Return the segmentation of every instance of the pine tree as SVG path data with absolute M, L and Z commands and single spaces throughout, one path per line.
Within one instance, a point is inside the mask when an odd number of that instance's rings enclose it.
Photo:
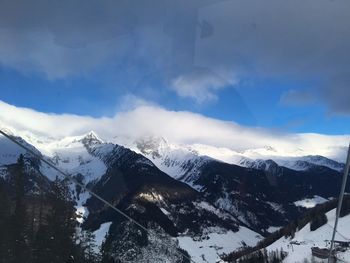
M 64 181 L 60 181 L 56 179 L 53 184 L 52 188 L 53 190 L 50 196 L 50 202 L 52 206 L 51 211 L 48 217 L 48 227 L 50 235 L 49 249 L 51 250 L 52 254 L 52 262 L 55 263 L 67 262 L 73 255 L 75 250 L 75 243 L 74 239 L 75 231 L 76 224 L 74 207 L 72 201 L 67 183 Z
M 9 240 L 10 236 L 9 233 L 8 228 L 10 221 L 10 211 L 11 211 L 9 198 L 5 188 L 3 182 L 0 182 L 0 227 L 1 231 L 0 238 L 0 263 L 5 263 L 9 262 L 8 252 L 9 246 Z
M 114 259 L 111 256 L 109 251 L 111 250 L 111 245 L 109 232 L 108 234 L 107 232 L 104 238 L 104 242 L 103 240 L 100 250 L 101 256 L 101 263 L 115 263 Z
M 33 262 L 38 263 L 43 263 L 50 262 L 49 259 L 51 259 L 53 252 L 50 246 L 49 245 L 51 241 L 51 239 L 50 230 L 48 226 L 41 224 L 40 224 L 37 232 L 35 240 L 33 244 Z
M 84 258 L 86 263 L 93 263 L 98 261 L 99 255 L 96 251 L 97 250 L 97 246 L 95 243 L 95 235 L 89 230 L 85 230 L 87 231 L 83 231 L 80 240 L 80 246 L 82 250 Z
M 26 209 L 24 201 L 24 182 L 25 178 L 24 163 L 24 158 L 22 154 L 21 154 L 14 168 L 15 203 L 14 213 L 11 217 L 10 227 L 11 237 L 9 250 L 10 258 L 10 262 L 17 263 L 28 262 L 28 249 L 27 245 L 26 220 Z
M 314 231 L 320 227 L 327 223 L 328 219 L 327 221 L 327 215 L 326 217 L 325 213 L 322 213 L 317 215 L 313 218 L 312 219 L 310 223 L 310 231 Z

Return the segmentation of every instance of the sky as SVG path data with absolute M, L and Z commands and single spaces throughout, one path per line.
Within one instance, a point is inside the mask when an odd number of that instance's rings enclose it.
M 42 0 L 25 1 L 17 0 L 0 0 L 0 99 L 4 105 L 35 110 L 35 112 L 89 116 L 95 119 L 114 118 L 119 115 L 151 107 L 155 115 L 165 112 L 186 113 L 253 129 L 261 129 L 283 133 L 316 133 L 334 135 L 350 134 L 350 51 L 350 2 L 346 0 L 247 0 L 189 0 L 167 1 L 155 0 L 133 1 L 62 1 L 49 3 Z M 17 117 L 12 110 L 7 112 L 13 119 Z
M 0 129 L 9 134 L 19 136 L 39 149 L 44 151 L 52 144 L 56 145 L 61 139 L 66 142 L 79 140 L 88 133 L 92 132 L 105 142 L 117 143 L 128 147 L 138 140 L 165 141 L 171 144 L 194 147 L 203 154 L 211 156 L 216 154 L 229 156 L 242 154 L 251 158 L 296 157 L 311 155 L 320 155 L 341 161 L 345 158 L 350 135 L 328 135 L 312 133 L 291 133 L 269 128 L 253 127 L 241 125 L 230 121 L 224 121 L 187 111 L 171 111 L 159 106 L 145 103 L 137 105 L 134 109 L 120 112 L 111 117 L 95 117 L 70 114 L 56 114 L 40 112 L 32 109 L 15 106 L 0 101 Z

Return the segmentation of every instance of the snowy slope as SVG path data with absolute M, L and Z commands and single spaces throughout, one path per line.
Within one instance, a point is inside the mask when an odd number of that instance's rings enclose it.
M 231 164 L 239 165 L 245 167 L 260 169 L 270 163 L 263 164 L 264 161 L 272 160 L 280 166 L 283 166 L 294 170 L 301 171 L 309 169 L 315 165 L 324 166 L 337 171 L 343 171 L 344 164 L 322 156 L 316 155 L 302 156 L 303 152 L 286 152 L 282 155 L 270 146 L 242 151 L 237 151 L 227 148 L 193 143 L 184 145 L 170 142 L 161 137 L 151 136 L 145 136 L 140 138 L 126 137 L 115 137 L 111 142 L 115 144 L 121 145 L 143 155 L 148 158 L 160 169 L 166 173 L 177 179 L 181 178 L 184 181 L 190 182 L 190 179 L 184 180 L 184 178 L 189 170 L 200 166 L 206 161 L 208 157 Z M 84 160 L 91 161 L 85 150 L 81 141 L 85 136 L 92 135 L 102 142 L 93 132 L 80 136 L 61 138 L 54 138 L 47 136 L 9 129 L 15 134 L 37 148 L 46 156 L 63 158 L 58 163 L 62 168 L 74 172 L 80 172 L 73 169 L 78 166 L 80 157 Z M 13 151 L 17 152 L 16 146 L 9 144 L 5 146 L 1 145 L 1 136 L 0 138 L 0 144 L 5 150 L 7 146 L 9 149 L 1 152 L 0 160 L 0 164 L 10 163 L 17 159 L 16 155 Z M 97 163 L 92 163 L 80 169 L 86 173 L 90 173 L 89 177 L 93 178 L 101 173 L 102 166 Z M 92 171 L 94 166 L 96 166 L 97 172 Z
M 88 150 L 89 145 L 85 142 L 91 143 L 90 147 L 96 147 L 100 145 L 105 145 L 101 139 L 99 139 L 95 133 L 91 132 L 81 136 L 67 137 L 61 139 L 53 138 L 41 135 L 36 135 L 29 132 L 18 132 L 11 128 L 5 130 L 8 134 L 15 136 L 16 140 L 22 143 L 26 146 L 40 155 L 42 155 L 49 160 L 59 168 L 72 175 L 80 174 L 84 175 L 85 183 L 98 179 L 104 174 L 107 168 L 103 161 L 101 159 L 90 154 Z M 20 154 L 24 154 L 27 152 L 0 134 L 0 166 L 15 163 L 17 160 Z M 54 180 L 58 173 L 45 164 L 41 164 L 41 172 L 50 179 Z
M 67 137 L 60 140 L 49 138 L 45 138 L 28 133 L 20 133 L 24 138 L 16 137 L 17 140 L 46 158 L 63 171 L 73 176 L 81 175 L 80 180 L 85 184 L 98 181 L 101 176 L 105 174 L 107 167 L 100 157 L 94 155 L 89 152 L 92 148 L 99 148 L 100 155 L 105 154 L 111 149 L 110 145 L 106 144 L 92 132 L 81 136 Z M 1 135 L 0 139 L 0 176 L 6 175 L 6 168 L 1 166 L 14 163 L 16 162 L 20 154 L 26 154 L 26 151 L 21 148 Z M 90 196 L 87 192 L 81 191 L 79 194 L 75 193 L 76 189 L 74 185 L 71 185 L 71 189 L 77 199 L 76 212 L 78 216 L 77 220 L 81 223 L 88 215 L 88 210 L 84 205 L 86 201 Z M 46 164 L 41 162 L 39 166 L 42 174 L 52 181 L 57 177 L 62 179 L 63 176 Z M 33 158 L 29 153 L 28 157 Z M 32 144 L 36 146 L 35 149 Z M 31 143 L 30 145 L 27 141 Z
M 313 155 L 303 156 L 298 153 L 290 154 L 287 156 L 280 155 L 274 151 L 272 147 L 267 146 L 260 149 L 253 149 L 242 152 L 237 152 L 227 148 L 221 148 L 197 144 L 187 146 L 189 150 L 196 152 L 200 156 L 208 156 L 227 163 L 239 165 L 245 167 L 264 170 L 268 170 L 272 159 L 276 164 L 298 171 L 303 171 L 311 168 L 316 165 L 319 166 L 324 166 L 337 171 L 342 171 L 344 167 L 344 164 L 320 155 Z
M 39 149 L 46 153 L 46 155 L 57 167 L 70 174 L 75 175 L 80 174 L 84 175 L 84 184 L 99 179 L 106 171 L 107 167 L 101 159 L 90 154 L 84 142 L 88 138 L 93 138 L 100 144 L 104 143 L 93 133 L 91 132 L 85 135 L 74 137 L 68 137 L 61 140 L 49 143 Z M 41 167 L 41 172 L 52 180 L 58 173 L 48 166 L 44 164 Z M 39 148 L 42 145 L 38 145 Z
M 324 202 L 330 201 L 320 196 L 315 195 L 313 198 L 308 198 L 301 200 L 299 200 L 293 203 L 297 206 L 299 206 L 307 208 L 312 208 L 319 204 L 326 203 Z
M 192 144 L 184 145 L 168 142 L 165 138 L 150 136 L 135 139 L 134 138 L 116 137 L 115 142 L 142 154 L 149 159 L 160 169 L 175 178 L 191 184 L 199 175 L 195 173 L 204 164 L 212 159 L 218 160 L 227 163 L 245 167 L 268 171 L 272 169 L 276 169 L 276 166 L 281 166 L 298 171 L 304 171 L 312 168 L 316 166 L 324 166 L 339 172 L 343 170 L 344 164 L 319 155 L 315 155 L 301 156 L 302 152 L 293 153 L 289 153 L 284 156 L 279 155 L 272 147 L 266 146 L 260 149 L 252 149 L 239 152 L 223 147 L 217 147 L 200 144 Z M 189 174 L 190 169 L 192 174 Z
M 295 233 L 295 238 L 287 238 L 283 237 L 275 242 L 271 245 L 267 247 L 267 250 L 272 251 L 283 248 L 284 251 L 288 252 L 288 257 L 282 262 L 289 263 L 304 262 L 305 259 L 311 261 L 312 257 L 311 252 L 311 247 L 316 246 L 322 248 L 326 247 L 326 241 L 331 239 L 334 224 L 335 216 L 335 208 L 326 214 L 328 219 L 328 223 L 319 228 L 314 231 L 310 231 L 310 224 L 308 224 L 303 228 L 299 231 Z M 350 241 L 350 214 L 344 217 L 339 219 L 338 226 L 338 232 L 335 239 L 341 241 Z M 346 261 L 344 262 L 348 262 L 350 258 L 350 249 L 346 252 L 342 253 L 338 253 L 338 258 Z
M 102 244 L 105 239 L 106 235 L 108 232 L 112 223 L 113 222 L 107 222 L 102 224 L 98 227 L 100 228 L 93 232 L 93 233 L 95 237 L 95 243 L 96 245 L 95 252 L 98 252 L 101 247 Z
M 237 188 L 226 188 L 232 184 L 241 184 L 239 175 L 243 173 L 244 168 L 221 167 L 225 162 L 251 168 L 268 171 L 282 165 L 298 171 L 308 169 L 314 165 L 326 166 L 338 171 L 342 169 L 342 164 L 320 156 L 292 157 L 287 158 L 275 156 L 273 160 L 267 158 L 273 149 L 266 147 L 259 152 L 260 156 L 265 153 L 264 158 L 253 159 L 256 155 L 251 152 L 237 152 L 227 149 L 195 144 L 187 145 L 182 145 L 171 143 L 162 138 L 155 137 L 121 140 L 121 144 L 128 148 L 132 149 L 148 158 L 139 157 L 122 147 L 111 143 L 104 143 L 95 133 L 91 132 L 81 136 L 68 137 L 61 139 L 40 137 L 29 133 L 21 134 L 25 140 L 36 147 L 47 158 L 64 171 L 72 175 L 83 174 L 83 183 L 98 182 L 105 175 L 110 162 L 123 162 L 127 167 L 142 161 L 144 165 L 139 166 L 146 171 L 155 166 L 175 179 L 180 180 L 192 186 L 197 190 L 201 190 L 199 184 L 193 184 L 201 175 L 202 167 L 210 167 L 209 163 L 213 162 L 216 166 L 210 171 L 215 171 L 214 177 L 207 173 L 207 179 L 201 181 L 202 185 L 211 186 L 212 190 L 207 187 L 207 195 L 212 197 L 211 202 L 217 206 L 228 211 L 246 225 L 253 226 L 247 219 L 256 220 L 257 209 L 261 209 L 268 214 L 280 204 L 266 201 L 262 187 L 255 189 L 245 198 L 251 198 L 250 203 L 240 202 L 240 193 L 232 190 Z M 199 239 L 193 236 L 184 234 L 178 237 L 179 245 L 187 251 L 200 262 L 215 262 L 220 254 L 230 252 L 246 244 L 253 247 L 262 237 L 247 228 L 241 226 L 238 232 L 220 228 L 207 229 L 205 238 Z M 0 137 L 1 154 L 0 159 L 0 177 L 2 173 L 1 165 L 15 163 L 22 150 L 4 138 Z M 84 203 L 90 196 L 83 192 L 77 198 L 77 213 L 84 217 L 89 215 Z M 217 215 L 222 219 L 226 219 L 224 215 L 212 205 L 201 203 L 196 203 L 195 212 L 211 209 Z M 40 171 L 50 179 L 54 180 L 57 173 L 45 165 L 41 165 Z M 305 207 L 325 200 L 317 199 L 296 201 L 295 205 Z M 180 211 L 173 211 L 168 207 L 161 207 L 163 214 L 170 219 Z M 107 225 L 102 225 L 104 234 L 108 229 Z M 259 191 L 263 191 L 257 200 L 255 196 Z M 258 205 L 253 210 L 252 204 Z M 219 164 L 221 169 L 215 170 Z M 209 195 L 216 192 L 217 196 Z M 227 178 L 222 176 L 227 172 Z M 245 216 L 242 212 L 248 212 Z M 115 143 L 120 139 L 116 138 Z
M 14 143 L 2 135 L 0 135 L 0 166 L 5 165 L 11 164 L 17 162 L 17 160 L 20 154 L 26 154 L 26 150 L 25 150 Z M 20 137 L 18 137 L 10 133 L 17 141 L 23 144 L 30 149 L 35 152 L 39 154 L 41 153 L 36 149 L 36 148 L 29 144 L 24 140 Z
M 295 170 L 304 170 L 308 169 L 314 165 L 323 166 L 327 167 L 334 170 L 341 172 L 344 168 L 344 164 L 330 159 L 325 157 L 316 155 L 314 156 L 309 155 L 309 156 L 298 157 L 286 158 L 276 158 L 275 161 L 280 165 Z
M 18 146 L 14 144 L 6 138 L 4 136 L 0 135 L 0 147 L 1 151 L 0 156 L 0 165 L 5 165 L 9 164 L 14 163 L 16 162 L 18 158 L 20 153 L 24 154 L 26 152 Z
M 344 167 L 344 164 L 330 159 L 322 156 L 312 156 L 290 157 L 280 157 L 274 156 L 276 157 L 265 156 L 264 158 L 258 159 L 253 159 L 245 157 L 241 157 L 235 164 L 245 167 L 268 171 L 271 167 L 276 165 L 285 167 L 293 170 L 300 171 L 305 171 L 312 168 L 316 166 L 321 166 L 326 167 L 339 172 L 343 171 Z
M 103 159 L 115 147 L 113 145 L 105 143 L 93 132 L 88 132 L 90 133 L 81 136 L 69 137 L 43 145 L 42 150 L 46 153 L 46 157 L 51 160 L 52 163 L 65 172 L 73 176 L 77 176 L 80 175 L 80 179 L 85 185 L 92 182 L 96 183 L 106 173 L 107 165 Z M 77 203 L 76 208 L 77 219 L 81 224 L 88 217 L 89 211 L 85 205 L 87 200 L 91 197 L 88 192 L 82 191 L 79 194 L 74 192 L 76 191 L 75 185 L 71 185 L 71 189 L 75 194 Z M 51 180 L 54 180 L 58 173 L 48 165 L 42 164 L 40 168 L 40 171 Z M 92 154 L 92 151 L 96 151 L 96 154 Z
M 117 142 L 143 155 L 153 162 L 159 169 L 175 179 L 180 180 L 196 188 L 192 183 L 198 178 L 200 169 L 203 165 L 211 160 L 209 157 L 200 155 L 194 150 L 184 145 L 179 145 L 170 143 L 163 138 L 150 136 L 131 141 L 117 139 Z
M 216 262 L 220 261 L 220 255 L 226 254 L 230 252 L 246 246 L 255 246 L 262 238 L 260 235 L 245 227 L 240 227 L 239 232 L 225 231 L 217 229 L 215 232 L 208 234 L 205 238 L 201 239 L 194 239 L 190 237 L 186 236 L 181 236 L 177 238 L 179 242 L 180 247 L 188 251 L 193 260 L 198 263 Z

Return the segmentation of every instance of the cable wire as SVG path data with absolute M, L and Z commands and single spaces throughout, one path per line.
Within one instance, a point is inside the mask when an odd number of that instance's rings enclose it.
M 32 150 L 28 147 L 17 141 L 17 140 L 0 129 L 0 134 L 1 134 L 8 139 L 23 149 L 24 149 L 29 153 L 43 162 L 48 165 L 56 171 L 72 182 L 80 187 L 99 200 L 130 221 L 139 227 L 143 230 L 150 234 L 149 230 L 141 224 L 136 221 L 136 220 L 132 218 L 112 204 L 88 188 L 83 184 L 76 180 L 75 178 L 59 169 L 54 164 L 49 161 L 44 159 L 43 157 Z M 179 250 L 180 254 L 191 262 L 196 263 L 194 260 Z
M 340 236 L 346 240 L 350 240 L 350 238 L 348 238 L 340 233 L 337 229 L 336 231 L 339 235 Z M 333 226 L 328 223 L 325 223 L 333 229 L 335 227 Z

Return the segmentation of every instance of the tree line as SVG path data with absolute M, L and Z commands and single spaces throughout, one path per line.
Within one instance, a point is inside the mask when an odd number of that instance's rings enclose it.
M 49 188 L 44 191 L 28 194 L 25 188 L 26 176 L 28 176 L 25 166 L 24 158 L 21 154 L 17 163 L 8 168 L 12 181 L 11 185 L 0 177 L 0 263 L 70 263 L 95 263 L 100 262 L 100 256 L 94 242 L 94 237 L 92 231 L 78 231 L 78 224 L 76 217 L 73 198 L 67 182 L 59 179 L 49 183 Z
M 265 249 L 261 250 L 258 250 L 257 252 L 247 255 L 243 257 L 238 260 L 238 263 L 279 263 L 283 262 L 283 260 L 287 255 L 287 253 L 281 249 L 282 250 L 271 251 L 269 252 Z

